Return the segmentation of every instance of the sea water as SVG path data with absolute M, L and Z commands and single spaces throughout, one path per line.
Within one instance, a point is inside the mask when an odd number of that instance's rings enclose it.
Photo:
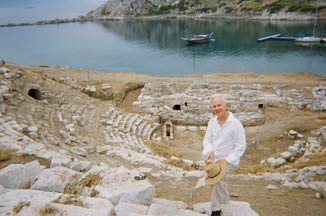
M 92 22 L 10 27 L 0 27 L 0 58 L 14 63 L 28 65 L 40 65 L 70 67 L 89 70 L 131 72 L 158 75 L 170 75 L 175 76 L 179 75 L 224 72 L 239 73 L 237 72 L 274 73 L 308 72 L 317 74 L 326 75 L 326 46 L 318 44 L 314 45 L 308 45 L 282 41 L 268 41 L 261 43 L 255 42 L 259 38 L 280 33 L 284 36 L 294 37 L 300 34 L 311 34 L 315 23 L 304 21 L 264 21 L 217 19 L 204 19 L 200 20 L 186 19 L 170 19 L 166 20 L 127 20 Z M 190 45 L 179 38 L 189 35 L 207 33 L 214 32 L 214 42 Z M 30 10 L 40 7 L 37 3 L 50 0 L 12 1 L 7 0 L 0 3 L 1 11 L 3 2 L 9 7 L 12 2 L 35 2 L 24 6 L 32 5 Z M 64 5 L 70 4 L 87 5 L 79 10 L 90 10 L 89 5 L 90 0 L 76 1 L 72 0 L 62 1 L 58 0 Z M 72 17 L 77 13 L 71 11 L 64 14 L 59 14 L 57 18 Z M 322 32 L 326 23 L 321 21 L 318 30 Z M 23 14 L 16 14 L 20 19 L 24 18 Z M 46 19 L 41 17 L 36 19 Z
M 89 11 L 94 9 L 107 1 L 105 0 L 0 0 L 0 23 L 7 23 L 28 22 L 42 20 L 48 20 L 58 18 L 72 18 L 77 17 L 81 15 L 85 15 Z

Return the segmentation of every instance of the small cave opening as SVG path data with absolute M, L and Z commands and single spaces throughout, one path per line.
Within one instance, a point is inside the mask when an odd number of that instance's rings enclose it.
M 258 108 L 260 109 L 264 109 L 265 108 L 264 104 L 258 104 Z
M 188 105 L 188 103 L 186 101 L 185 104 L 186 108 Z
M 179 105 L 174 105 L 173 108 L 173 110 L 181 110 L 181 106 Z
M 28 93 L 28 95 L 37 100 L 42 100 L 42 96 L 41 92 L 37 89 L 30 89 Z

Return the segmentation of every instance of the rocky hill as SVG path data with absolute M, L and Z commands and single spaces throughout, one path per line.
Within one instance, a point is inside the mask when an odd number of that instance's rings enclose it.
M 245 17 L 261 19 L 314 19 L 316 14 L 316 1 L 308 0 L 227 0 L 149 0 L 108 0 L 107 2 L 96 9 L 88 13 L 87 17 L 102 19 L 120 19 L 132 17 L 155 17 L 160 16 L 164 17 L 187 16 L 216 17 Z M 318 15 L 321 19 L 326 17 L 326 1 L 318 1 Z

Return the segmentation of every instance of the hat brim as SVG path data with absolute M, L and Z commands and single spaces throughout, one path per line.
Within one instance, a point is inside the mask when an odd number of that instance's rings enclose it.
M 218 163 L 220 166 L 221 170 L 220 172 L 216 177 L 212 178 L 206 178 L 205 182 L 207 186 L 208 185 L 212 185 L 217 183 L 221 180 L 222 180 L 226 173 L 227 167 L 226 165 L 223 166 L 220 162 L 219 160 L 218 162 L 215 163 Z

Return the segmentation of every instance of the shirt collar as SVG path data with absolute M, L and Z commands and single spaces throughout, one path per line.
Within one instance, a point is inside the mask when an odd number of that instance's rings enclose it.
M 228 112 L 229 114 L 229 115 L 226 121 L 223 125 L 225 125 L 229 122 L 233 122 L 235 119 L 235 117 L 234 117 L 232 112 Z M 214 119 L 216 119 L 217 122 L 218 120 L 218 116 Z

